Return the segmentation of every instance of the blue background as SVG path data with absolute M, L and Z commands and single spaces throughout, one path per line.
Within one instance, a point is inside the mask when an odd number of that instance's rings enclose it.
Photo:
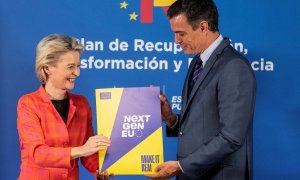
M 142 60 L 146 57 L 150 60 L 154 57 L 158 60 L 165 60 L 169 62 L 168 69 L 144 69 L 140 70 L 136 69 L 88 68 L 81 70 L 81 75 L 77 80 L 75 88 L 72 92 L 81 94 L 87 97 L 94 111 L 95 118 L 95 88 L 124 87 L 134 87 L 154 85 L 160 86 L 171 102 L 173 96 L 180 96 L 183 82 L 188 66 L 188 57 L 181 52 L 176 55 L 172 52 L 144 51 L 133 51 L 134 39 L 142 39 L 146 42 L 173 42 L 173 34 L 170 29 L 168 19 L 160 7 L 153 7 L 153 23 L 140 23 L 140 0 L 127 0 L 128 5 L 126 9 L 121 9 L 120 4 L 124 0 L 93 0 L 89 1 L 71 0 L 34 1 L 12 0 L 6 1 L 0 0 L 0 95 L 1 99 L 0 108 L 1 117 L 0 121 L 1 145 L 0 152 L 2 165 L 0 169 L 1 179 L 17 179 L 20 169 L 20 156 L 18 135 L 16 127 L 16 112 L 17 102 L 20 96 L 36 90 L 40 84 L 36 77 L 34 68 L 35 60 L 35 47 L 42 38 L 49 34 L 58 33 L 65 34 L 92 41 L 103 41 L 104 45 L 103 51 L 86 51 L 82 54 L 81 59 L 88 59 L 91 55 L 98 59 L 123 59 Z M 230 37 L 233 43 L 242 43 L 243 47 L 248 50 L 246 57 L 253 63 L 257 80 L 257 98 L 255 110 L 254 129 L 254 179 L 300 179 L 300 105 L 299 101 L 300 93 L 300 82 L 299 78 L 300 60 L 297 56 L 300 26 L 300 1 L 290 0 L 281 1 L 277 0 L 233 0 L 229 1 L 215 0 L 220 16 L 220 31 L 223 36 Z M 164 136 L 165 160 L 174 160 L 176 153 L 176 138 L 168 138 Z M 117 38 L 128 43 L 128 51 L 111 51 L 108 47 L 109 43 Z M 82 167 L 80 174 L 81 179 L 94 179 L 91 175 Z M 179 72 L 174 72 L 173 60 L 182 60 L 182 65 Z M 142 176 L 119 176 L 114 179 L 146 179 Z M 257 70 L 260 65 L 264 67 L 266 63 L 273 64 L 273 69 L 268 71 L 264 68 Z M 139 15 L 136 21 L 129 19 L 129 14 L 135 11 Z M 94 117 L 94 128 L 96 128 L 96 121 Z M 180 109 L 173 109 L 178 113 Z

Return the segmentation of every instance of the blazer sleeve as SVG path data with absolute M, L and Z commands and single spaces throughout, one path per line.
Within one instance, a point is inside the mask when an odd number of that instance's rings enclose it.
M 179 162 L 185 174 L 190 177 L 194 177 L 205 172 L 218 163 L 225 159 L 229 155 L 241 147 L 245 141 L 248 132 L 253 122 L 253 115 L 255 99 L 255 78 L 250 66 L 244 61 L 240 59 L 233 59 L 224 66 L 220 76 L 217 89 L 219 114 L 219 118 L 220 130 L 218 134 L 208 142 L 206 144 L 202 144 L 198 149 L 188 156 L 180 160 Z
M 43 167 L 60 168 L 71 168 L 71 158 L 70 160 L 71 148 L 69 147 L 49 147 L 45 142 L 44 134 L 43 133 L 40 122 L 40 119 L 36 113 L 37 107 L 38 102 L 34 102 L 34 100 L 28 96 L 24 96 L 19 99 L 17 110 L 18 114 L 17 123 L 17 127 L 19 134 L 20 143 L 20 147 L 22 152 L 22 156 L 28 156 L 28 160 L 33 162 L 38 165 Z
M 96 176 L 96 170 L 98 169 L 99 165 L 99 160 L 98 153 L 95 153 L 95 154 L 85 157 L 81 157 L 80 160 L 83 166 L 91 173 L 95 176 Z M 85 102 L 85 107 L 87 107 L 88 114 L 87 119 L 88 123 L 87 130 L 87 134 L 85 142 L 90 138 L 88 137 L 94 136 L 94 132 L 92 124 L 92 111 L 90 106 L 86 98 L 84 98 Z

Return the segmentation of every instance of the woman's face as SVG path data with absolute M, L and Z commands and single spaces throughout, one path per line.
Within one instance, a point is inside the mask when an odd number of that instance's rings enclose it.
M 48 66 L 49 73 L 48 74 L 48 79 L 46 83 L 49 84 L 55 88 L 61 89 L 64 90 L 69 90 L 74 88 L 75 80 L 80 74 L 80 56 L 79 52 L 75 51 L 72 51 L 65 53 L 60 56 L 58 61 L 56 65 L 54 66 Z

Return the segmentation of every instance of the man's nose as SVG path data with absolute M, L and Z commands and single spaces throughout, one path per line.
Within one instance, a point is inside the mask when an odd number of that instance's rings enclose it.
M 178 44 L 182 43 L 182 39 L 176 34 L 175 33 L 174 39 L 176 44 Z

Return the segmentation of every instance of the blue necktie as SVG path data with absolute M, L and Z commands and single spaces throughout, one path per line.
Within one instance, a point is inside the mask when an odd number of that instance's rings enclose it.
M 193 72 L 192 83 L 192 88 L 193 86 L 197 80 L 202 70 L 203 70 L 202 61 L 200 57 L 200 55 L 196 55 L 198 56 L 194 58 L 197 58 L 195 59 L 196 61 Z

